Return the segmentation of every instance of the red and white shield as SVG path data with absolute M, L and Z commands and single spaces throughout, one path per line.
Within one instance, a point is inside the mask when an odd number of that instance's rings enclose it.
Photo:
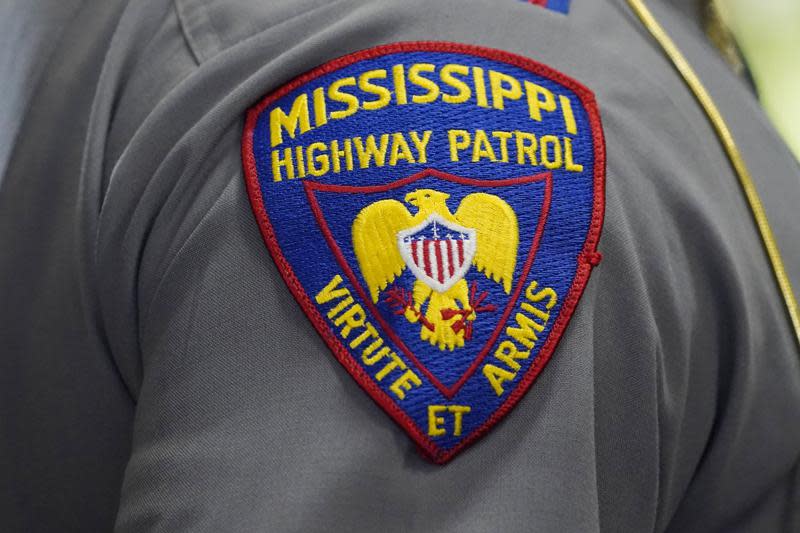
M 465 276 L 472 263 L 476 248 L 476 231 L 446 220 L 438 214 L 433 214 L 420 224 L 411 228 L 398 232 L 397 239 L 399 250 L 406 264 L 416 277 L 437 292 L 444 293 Z

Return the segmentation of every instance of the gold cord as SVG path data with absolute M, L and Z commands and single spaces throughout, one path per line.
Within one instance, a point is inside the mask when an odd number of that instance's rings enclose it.
M 707 91 L 691 66 L 661 25 L 657 21 L 642 0 L 627 0 L 628 4 L 663 50 L 680 74 L 708 116 L 735 171 L 759 231 L 792 324 L 797 342 L 800 347 L 800 318 L 797 304 L 790 281 L 786 273 L 775 238 L 770 227 L 761 201 L 742 156 L 724 119 Z

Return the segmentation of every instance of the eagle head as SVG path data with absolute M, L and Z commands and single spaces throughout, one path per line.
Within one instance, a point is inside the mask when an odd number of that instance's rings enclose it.
M 445 201 L 451 196 L 446 193 L 429 189 L 418 189 L 407 194 L 404 199 L 406 203 L 419 209 L 418 214 L 428 214 L 433 213 L 450 214 Z

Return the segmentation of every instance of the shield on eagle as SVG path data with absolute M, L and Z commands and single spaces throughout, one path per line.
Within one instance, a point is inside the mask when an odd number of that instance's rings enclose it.
M 397 237 L 398 247 L 405 263 L 415 276 L 440 293 L 446 292 L 458 281 L 462 279 L 470 267 L 475 252 L 476 238 L 476 231 L 446 220 L 437 214 L 433 214 L 417 226 L 398 232 Z

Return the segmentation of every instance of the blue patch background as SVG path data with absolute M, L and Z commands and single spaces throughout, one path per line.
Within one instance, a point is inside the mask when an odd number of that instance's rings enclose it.
M 537 134 L 566 135 L 561 112 L 545 113 L 543 122 L 530 120 L 525 99 L 505 101 L 505 111 L 476 107 L 474 99 L 459 105 L 444 103 L 393 105 L 374 111 L 362 110 L 344 120 L 335 120 L 292 139 L 286 136 L 280 148 L 382 133 L 434 130 L 428 146 L 428 162 L 424 165 L 402 162 L 393 167 L 387 166 L 278 182 L 272 181 L 269 112 L 277 105 L 288 111 L 296 97 L 341 78 L 378 68 L 390 69 L 395 64 L 434 63 L 438 69 L 450 62 L 496 70 L 540 85 L 570 98 L 579 132 L 572 137 L 574 160 L 585 167 L 582 173 L 553 170 L 553 187 L 550 211 L 535 260 L 523 287 L 536 279 L 541 287 L 552 287 L 560 297 L 550 314 L 550 319 L 530 357 L 524 361 L 513 382 L 505 382 L 506 393 L 498 398 L 479 368 L 451 400 L 446 398 L 419 372 L 423 385 L 409 392 L 405 400 L 397 400 L 389 390 L 394 374 L 377 383 L 414 421 L 423 434 L 427 434 L 427 408 L 428 404 L 469 405 L 473 411 L 464 417 L 462 437 L 448 436 L 432 439 L 443 451 L 453 447 L 484 423 L 508 397 L 539 354 L 573 282 L 578 262 L 590 225 L 594 198 L 594 143 L 587 114 L 577 95 L 557 82 L 504 62 L 461 53 L 424 51 L 393 53 L 377 58 L 363 60 L 321 76 L 285 95 L 262 111 L 255 125 L 253 145 L 262 197 L 278 243 L 307 294 L 312 298 L 338 273 L 355 298 L 365 307 L 336 261 L 312 213 L 302 184 L 308 180 L 351 186 L 383 185 L 430 168 L 469 178 L 500 179 L 532 175 L 546 171 L 545 167 L 470 161 L 470 149 L 463 151 L 461 162 L 450 162 L 447 129 L 526 131 Z M 499 195 L 515 209 L 520 225 L 520 243 L 517 264 L 517 276 L 522 268 L 540 212 L 544 181 L 489 190 L 426 178 L 407 187 L 381 195 L 358 195 L 317 192 L 323 214 L 352 268 L 363 284 L 349 234 L 357 211 L 379 198 L 392 197 L 401 201 L 407 191 L 427 187 L 452 193 L 447 205 L 454 213 L 465 194 L 481 191 Z M 423 341 L 407 341 L 419 336 L 419 324 L 402 323 L 382 304 L 379 309 L 421 360 L 446 384 L 454 382 L 471 362 L 477 351 L 468 347 L 443 352 Z M 490 290 L 489 302 L 498 305 L 498 312 L 481 314 L 475 322 L 475 345 L 493 329 L 507 299 L 500 287 L 472 268 L 466 280 L 479 280 L 479 291 Z M 410 288 L 414 277 L 407 269 L 398 281 Z M 413 363 L 382 333 L 385 341 L 414 369 Z M 408 98 L 427 91 L 408 83 Z M 349 86 L 346 90 L 371 101 L 374 97 Z M 497 344 L 506 337 L 502 333 L 484 361 L 489 362 Z M 328 112 L 343 108 L 329 101 Z M 371 377 L 378 368 L 364 367 Z M 516 301 L 509 324 L 520 306 Z M 387 80 L 377 80 L 379 84 L 392 88 Z M 323 316 L 330 306 L 320 306 Z M 338 327 L 329 324 L 338 337 Z M 361 364 L 358 351 L 353 359 Z M 513 138 L 509 143 L 513 158 Z M 452 92 L 443 84 L 442 91 Z M 427 75 L 438 81 L 438 75 Z

